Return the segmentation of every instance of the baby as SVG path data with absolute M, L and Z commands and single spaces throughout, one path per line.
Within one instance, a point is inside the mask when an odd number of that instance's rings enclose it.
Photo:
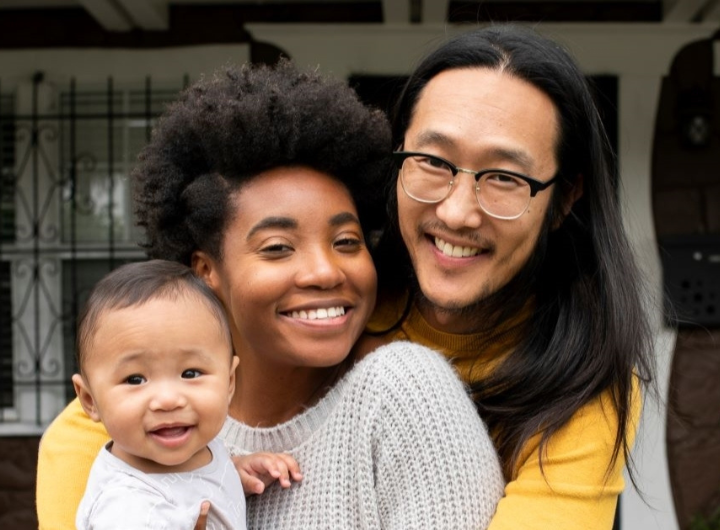
M 72 376 L 74 387 L 85 412 L 96 422 L 102 421 L 112 440 L 100 452 L 93 465 L 84 496 L 75 518 L 78 530 L 165 528 L 175 530 L 194 529 L 203 500 L 211 502 L 205 529 L 245 530 L 245 494 L 260 493 L 276 479 L 285 488 L 302 479 L 297 463 L 290 455 L 263 453 L 237 457 L 234 464 L 218 435 L 223 425 L 235 384 L 235 369 L 238 364 L 223 306 L 211 291 L 189 268 L 177 263 L 155 260 L 124 265 L 106 276 L 94 287 L 79 322 L 77 356 L 80 373 Z

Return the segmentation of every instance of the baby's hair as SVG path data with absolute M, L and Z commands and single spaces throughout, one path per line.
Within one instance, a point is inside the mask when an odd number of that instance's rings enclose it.
M 106 312 L 141 305 L 155 299 L 175 300 L 185 297 L 194 297 L 206 306 L 215 317 L 221 330 L 226 336 L 232 353 L 232 340 L 229 326 L 223 305 L 211 289 L 186 266 L 180 263 L 163 260 L 151 260 L 126 264 L 112 271 L 98 282 L 92 290 L 79 319 L 77 337 L 76 360 L 81 373 L 90 346 L 97 331 L 100 319 Z

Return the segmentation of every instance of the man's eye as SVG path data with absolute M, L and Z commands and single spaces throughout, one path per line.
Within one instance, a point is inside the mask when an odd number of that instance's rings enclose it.
M 445 172 L 451 172 L 450 168 L 446 163 L 441 160 L 435 158 L 429 157 L 419 158 L 419 163 L 427 168 L 426 169 L 430 168 L 434 170 L 437 170 Z
M 145 382 L 145 378 L 143 376 L 135 374 L 130 376 L 125 379 L 126 383 L 130 385 L 139 385 Z
M 515 176 L 502 173 L 492 173 L 485 176 L 486 180 L 496 185 L 500 185 L 508 187 L 522 187 L 527 185 L 523 180 L 516 177 Z
M 187 379 L 193 379 L 201 376 L 203 374 L 198 370 L 194 369 L 184 370 L 181 377 Z

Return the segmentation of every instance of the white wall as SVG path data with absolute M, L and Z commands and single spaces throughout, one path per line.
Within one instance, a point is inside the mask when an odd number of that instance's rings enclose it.
M 538 30 L 568 46 L 587 74 L 613 74 L 619 76 L 619 153 L 623 201 L 626 223 L 642 267 L 651 282 L 651 307 L 656 307 L 658 380 L 662 396 L 666 396 L 670 364 L 675 338 L 672 332 L 661 327 L 660 305 L 661 277 L 652 218 L 650 191 L 652 134 L 661 78 L 668 72 L 672 58 L 683 45 L 712 35 L 718 27 L 709 25 L 633 24 L 543 24 L 535 26 Z M 397 75 L 409 73 L 421 57 L 446 37 L 465 30 L 471 26 L 385 25 L 283 25 L 252 24 L 247 27 L 257 41 L 275 44 L 284 50 L 301 66 L 319 66 L 324 72 L 343 77 L 353 74 Z M 209 73 L 226 62 L 243 63 L 248 57 L 247 45 L 211 46 L 150 50 L 54 50 L 0 51 L 0 77 L 4 87 L 28 79 L 38 70 L 45 72 L 47 79 L 65 83 L 72 74 L 80 82 L 96 82 L 111 74 L 117 82 L 142 80 L 147 75 L 152 75 L 154 82 L 173 81 L 187 73 L 192 80 L 202 73 Z M 665 416 L 662 406 L 648 403 L 635 452 L 641 488 L 648 503 L 630 488 L 623 496 L 622 525 L 624 530 L 674 530 L 678 527 L 673 513 L 665 453 Z

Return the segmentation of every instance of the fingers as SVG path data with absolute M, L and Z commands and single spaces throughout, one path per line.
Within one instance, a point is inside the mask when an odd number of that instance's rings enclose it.
M 290 487 L 290 478 L 296 482 L 302 481 L 303 477 L 298 463 L 291 455 L 283 453 L 274 455 L 278 458 L 281 468 L 281 474 L 286 480 L 286 484 L 285 486 L 281 480 L 281 484 L 284 487 Z
M 261 479 L 249 474 L 244 471 L 240 471 L 240 476 L 243 489 L 246 497 L 247 496 L 258 494 L 262 494 L 264 492 L 266 485 Z
M 263 463 L 265 466 L 265 470 L 268 475 L 279 482 L 280 486 L 284 488 L 290 488 L 292 483 L 291 479 L 298 482 L 303 479 L 299 466 L 296 461 L 291 455 L 282 453 L 269 453 L 264 455 Z
M 257 491 L 258 487 L 257 481 L 261 481 L 266 486 L 277 480 L 283 488 L 289 488 L 293 481 L 300 482 L 303 477 L 297 462 L 290 454 L 276 453 L 255 453 L 234 458 L 236 467 L 241 477 L 246 494 L 262 493 Z
M 193 530 L 206 530 L 206 526 L 207 522 L 208 514 L 211 506 L 209 501 L 202 501 L 200 509 L 200 513 L 196 523 Z

